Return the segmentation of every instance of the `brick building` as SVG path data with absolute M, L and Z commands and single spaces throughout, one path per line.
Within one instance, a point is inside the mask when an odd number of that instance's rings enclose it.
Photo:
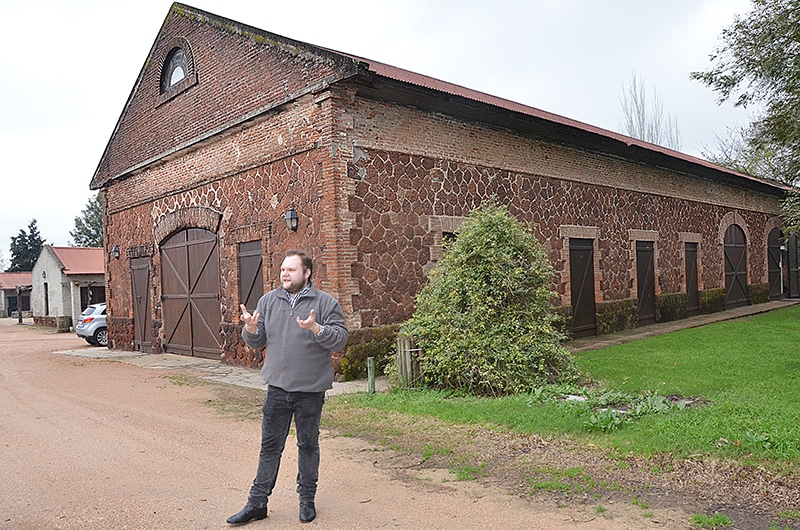
M 114 348 L 218 357 L 221 353 L 231 362 L 255 366 L 260 361 L 239 341 L 238 307 L 241 301 L 252 307 L 260 294 L 275 285 L 284 250 L 304 247 L 315 260 L 314 283 L 338 297 L 351 329 L 397 323 L 407 318 L 428 271 L 441 256 L 443 237 L 455 231 L 475 206 L 494 196 L 517 218 L 532 225 L 556 269 L 554 284 L 562 306 L 571 310 L 576 334 L 602 332 L 606 308 L 628 304 L 642 323 L 654 321 L 676 299 L 682 313 L 701 310 L 710 293 L 721 293 L 723 306 L 747 303 L 753 292 L 797 292 L 797 253 L 783 253 L 779 202 L 786 188 L 712 165 L 705 161 L 526 106 L 365 59 L 298 42 L 180 4 L 173 4 L 152 46 L 93 177 L 90 188 L 100 190 L 104 207 L 109 336 Z M 287 228 L 285 216 L 297 216 L 297 231 Z

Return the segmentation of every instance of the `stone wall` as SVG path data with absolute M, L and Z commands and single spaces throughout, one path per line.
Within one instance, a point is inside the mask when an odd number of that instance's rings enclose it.
M 520 136 L 511 132 L 369 100 L 357 100 L 347 109 L 353 115 L 353 156 L 347 174 L 355 184 L 355 194 L 349 198 L 350 209 L 357 217 L 350 237 L 358 252 L 353 269 L 360 286 L 353 302 L 364 326 L 391 324 L 409 317 L 414 298 L 440 253 L 442 232 L 453 231 L 475 206 L 494 196 L 517 218 L 531 226 L 548 253 L 556 272 L 553 287 L 564 305 L 570 304 L 568 239 L 585 226 L 597 240 L 595 262 L 596 302 L 636 298 L 636 240 L 655 241 L 656 294 L 685 292 L 684 242 L 698 242 L 699 289 L 724 287 L 723 249 L 721 235 L 734 220 L 748 232 L 749 283 L 766 282 L 766 233 L 777 217 L 777 198 L 685 175 Z

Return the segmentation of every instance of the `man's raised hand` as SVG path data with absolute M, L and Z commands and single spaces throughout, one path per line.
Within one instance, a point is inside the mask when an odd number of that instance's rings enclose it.
M 251 315 L 244 304 L 240 304 L 240 308 L 242 312 L 241 319 L 245 326 L 246 331 L 251 334 L 256 333 L 257 329 L 257 325 L 259 320 L 259 315 L 258 311 L 254 311 Z

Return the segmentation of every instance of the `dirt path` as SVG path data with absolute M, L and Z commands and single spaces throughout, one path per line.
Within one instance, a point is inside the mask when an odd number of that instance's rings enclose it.
M 222 416 L 206 403 L 215 396 L 210 385 L 182 385 L 167 373 L 118 362 L 50 353 L 89 347 L 77 337 L 17 323 L 15 319 L 0 319 L 0 529 L 180 529 L 231 528 L 223 521 L 242 507 L 256 466 L 260 424 L 257 419 L 244 421 Z M 428 529 L 491 528 L 588 529 L 688 529 L 691 514 L 660 509 L 649 518 L 621 494 L 619 503 L 604 503 L 605 512 L 598 514 L 593 503 L 559 506 L 556 502 L 533 502 L 481 483 L 444 481 L 435 474 L 402 477 L 377 462 L 391 458 L 390 452 L 353 438 L 333 437 L 323 433 L 321 478 L 317 501 L 318 519 L 305 526 L 298 522 L 294 475 L 296 471 L 296 452 L 290 439 L 276 490 L 271 499 L 269 519 L 249 524 L 246 528 L 295 528 L 300 526 L 339 529 L 401 528 Z

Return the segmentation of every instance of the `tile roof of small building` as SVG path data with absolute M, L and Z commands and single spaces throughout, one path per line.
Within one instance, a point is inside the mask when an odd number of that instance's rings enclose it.
M 0 275 L 0 289 L 13 289 L 19 286 L 28 286 L 32 285 L 32 272 L 2 272 Z
M 52 249 L 56 256 L 64 267 L 63 272 L 66 275 L 99 274 L 104 274 L 104 249 L 99 247 L 54 247 Z

